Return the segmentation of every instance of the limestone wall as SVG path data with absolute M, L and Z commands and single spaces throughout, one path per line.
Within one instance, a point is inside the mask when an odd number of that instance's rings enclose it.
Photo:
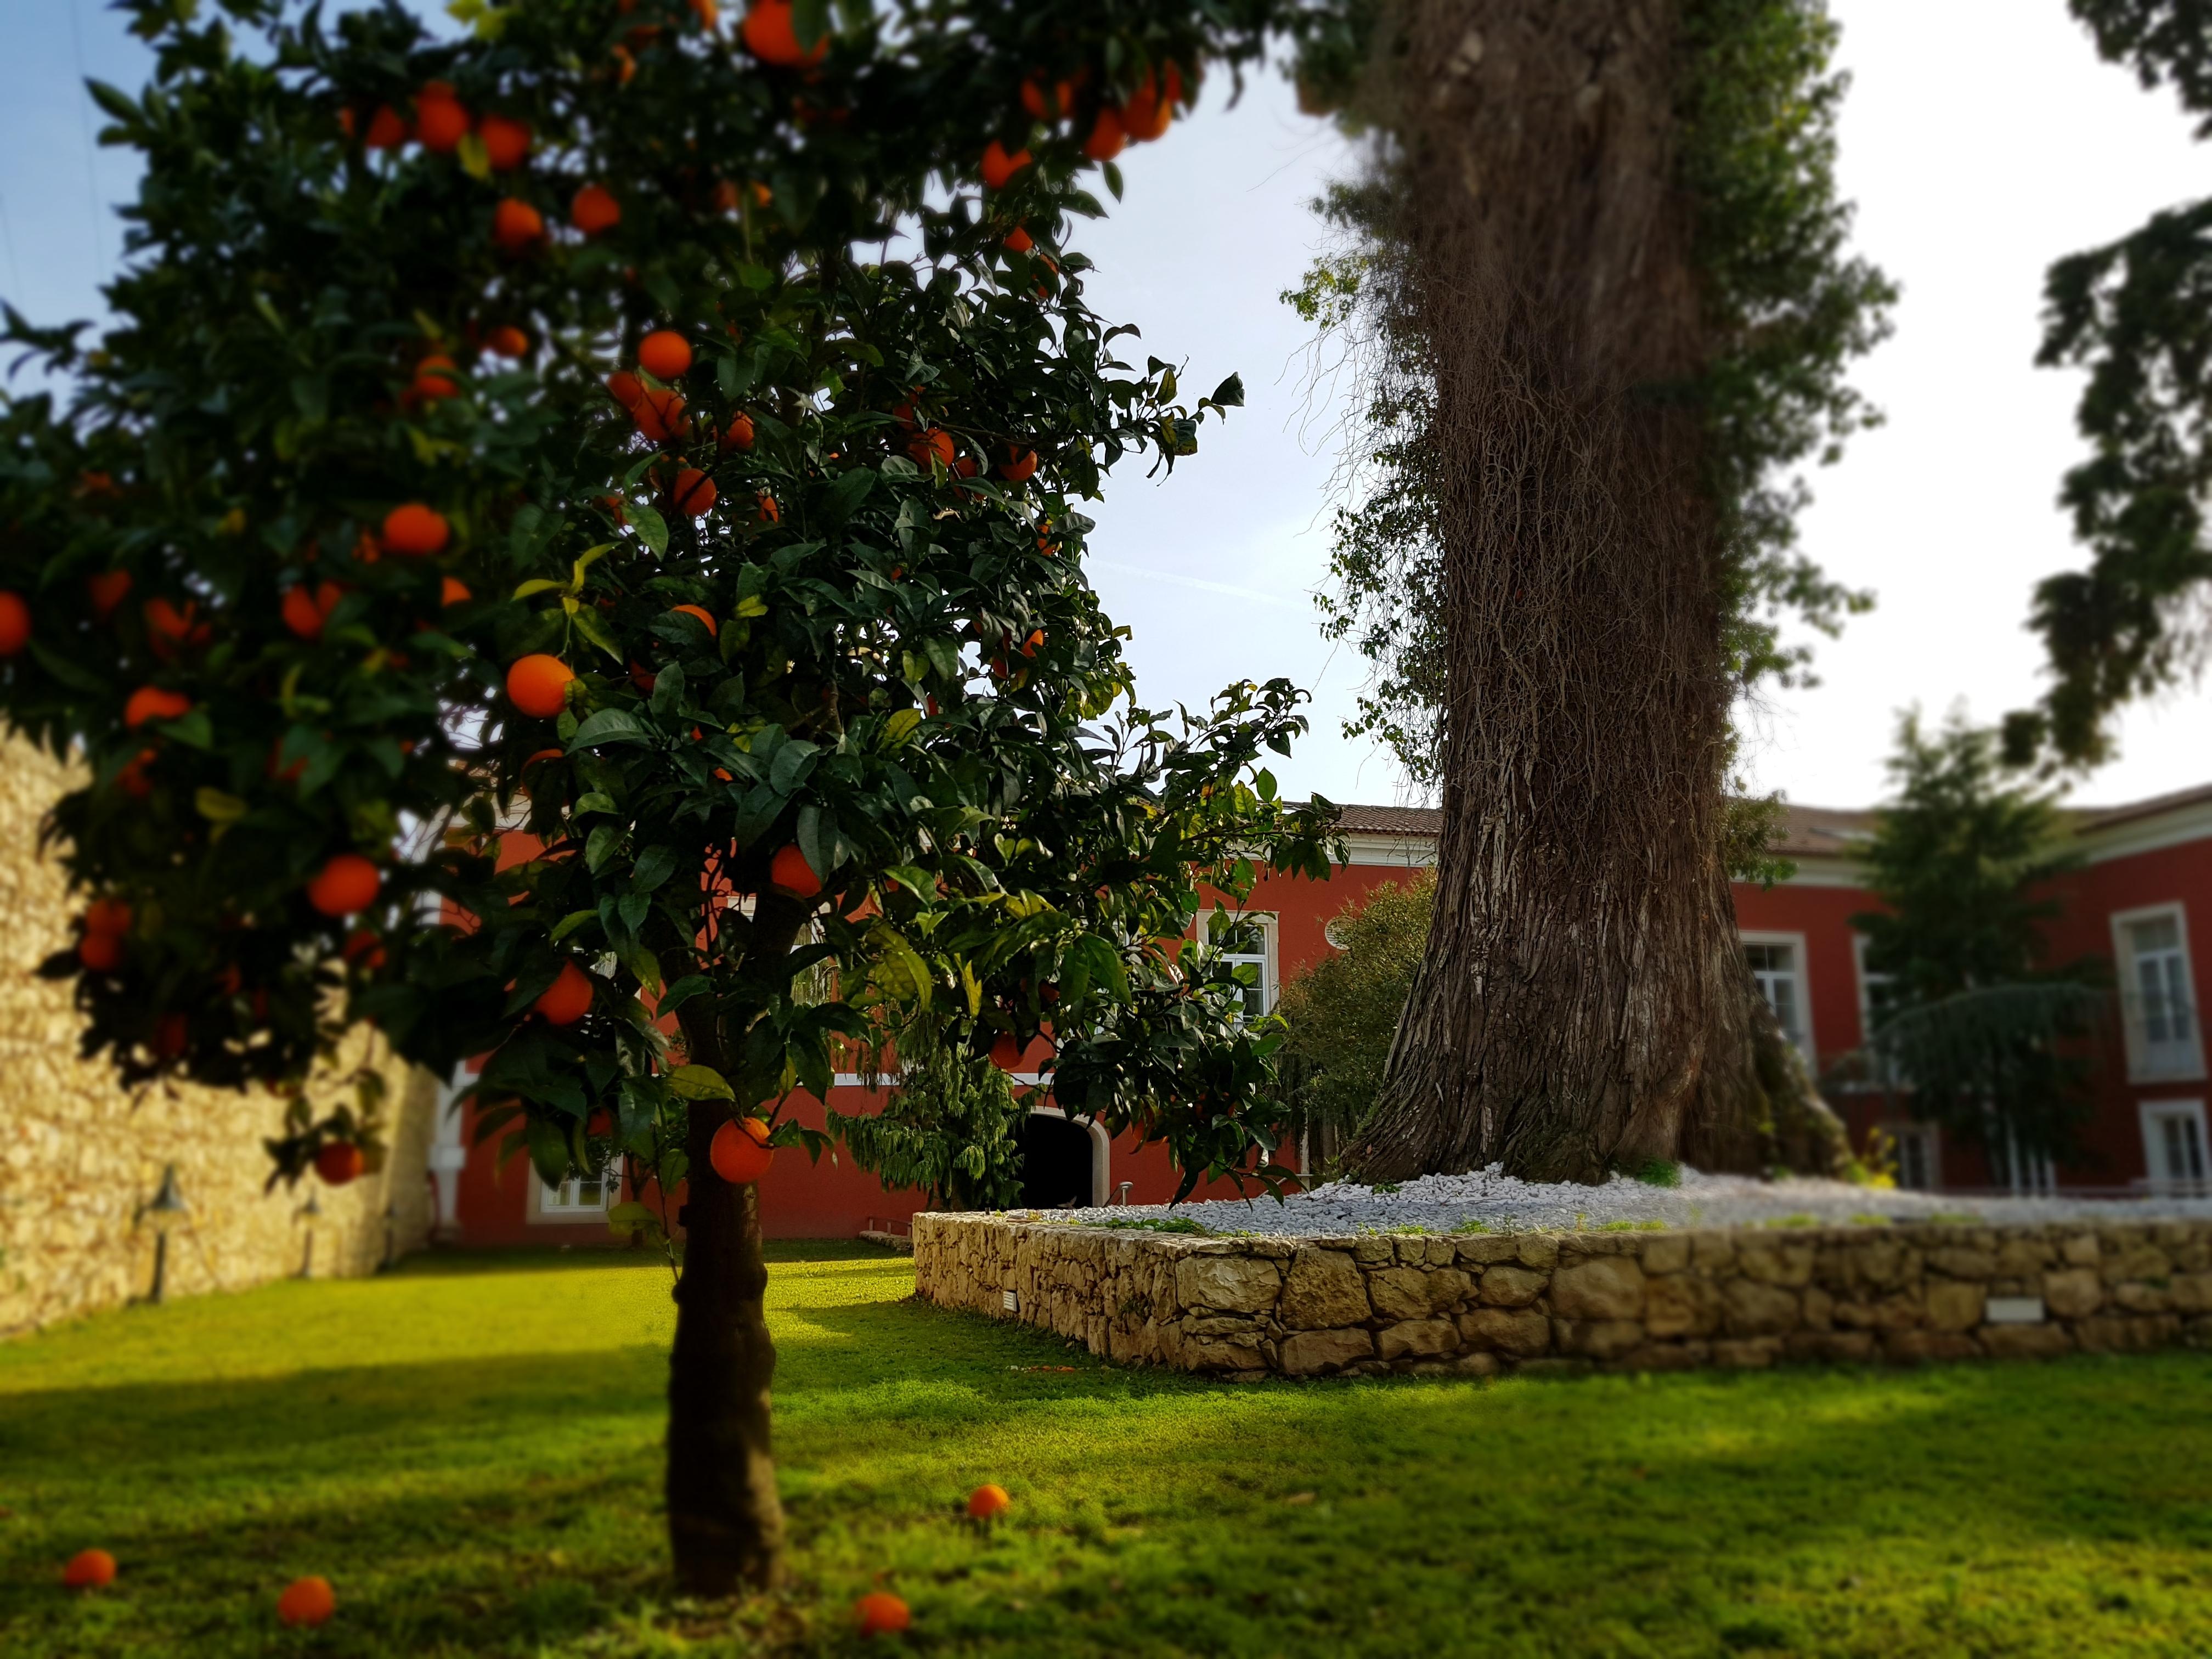
M 313 1271 L 318 1276 L 373 1272 L 391 1243 L 403 1253 L 424 1242 L 432 1216 L 426 1162 L 438 1091 L 428 1076 L 387 1060 L 389 1161 L 385 1170 L 333 1190 L 308 1177 L 295 1190 L 262 1194 L 270 1167 L 260 1141 L 280 1130 L 282 1105 L 270 1097 L 191 1088 L 126 1094 L 103 1062 L 78 1059 L 79 1029 L 69 985 L 35 978 L 36 963 L 69 939 L 72 903 L 58 866 L 38 854 L 39 820 L 69 775 L 53 758 L 21 743 L 0 740 L 0 1338 L 126 1301 L 149 1289 L 155 1234 L 133 1217 L 155 1194 L 165 1164 L 173 1163 L 191 1215 L 171 1234 L 167 1291 L 173 1296 L 240 1288 L 297 1271 L 306 1256 L 307 1222 L 297 1214 L 313 1188 L 324 1212 L 314 1224 Z M 365 1033 L 347 1056 L 349 1068 L 364 1051 Z
M 1238 1377 L 1415 1371 L 1766 1366 L 1782 1361 L 1856 1362 L 2034 1357 L 2212 1343 L 2212 1222 L 1738 1229 L 1735 1231 L 1310 1238 L 1207 1238 L 1011 1221 L 1002 1217 L 925 1214 L 913 1220 L 918 1293 L 939 1304 L 1043 1327 L 1113 1359 Z

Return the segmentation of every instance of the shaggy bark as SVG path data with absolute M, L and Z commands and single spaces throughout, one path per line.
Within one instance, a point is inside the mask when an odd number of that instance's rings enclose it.
M 1369 1180 L 1503 1164 L 1528 1177 L 1581 1180 L 1693 1151 L 1720 1167 L 1760 1167 L 1785 1073 L 1770 1052 L 1779 1037 L 1742 963 L 1722 845 L 1732 687 L 1723 656 L 1724 550 L 1705 475 L 1704 418 L 1688 392 L 1705 363 L 1690 208 L 1674 171 L 1674 3 L 1598 0 L 1425 0 L 1406 15 L 1412 76 L 1388 125 L 1398 138 L 1405 301 L 1430 354 L 1436 391 L 1448 652 L 1441 836 L 1434 927 L 1396 1039 L 1376 1114 L 1353 1142 L 1347 1163 Z M 1821 1114 L 1800 1099 L 1785 1112 L 1796 1137 Z

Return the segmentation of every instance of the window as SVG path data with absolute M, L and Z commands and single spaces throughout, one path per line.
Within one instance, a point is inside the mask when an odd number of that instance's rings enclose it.
M 598 1175 L 587 1177 L 573 1176 L 556 1186 L 538 1183 L 536 1219 L 548 1221 L 586 1221 L 602 1218 L 618 1200 L 623 1179 L 619 1163 L 611 1163 Z
M 1934 1192 L 1942 1187 L 1942 1169 L 1939 1132 L 1936 1126 L 1923 1124 L 1898 1124 L 1888 1128 L 1894 1138 L 1898 1186 L 1906 1189 Z
M 1906 1080 L 1892 1057 L 1871 1046 L 1875 1033 L 1892 1011 L 1896 991 L 1896 975 L 1869 969 L 1867 964 L 1868 939 L 1863 935 L 1854 935 L 1854 951 L 1859 983 L 1859 1009 L 1861 1018 L 1861 1045 L 1866 1055 L 1867 1083 L 1891 1091 L 1906 1086 Z
M 1257 1019 L 1271 1011 L 1276 995 L 1273 963 L 1273 920 L 1272 916 L 1240 916 L 1225 923 L 1224 931 L 1216 935 L 1230 967 L 1252 969 L 1243 990 L 1247 1017 Z
M 1987 1141 L 1995 1183 L 2009 1190 L 2014 1196 L 2046 1196 L 2055 1194 L 2057 1188 L 2055 1165 L 2047 1153 L 2028 1151 L 2022 1146 L 2010 1124 L 1996 1122 L 1992 1113 Z
M 2209 1159 L 2204 1109 L 2201 1101 L 2142 1103 L 2141 1111 L 2148 1183 L 2161 1191 L 2204 1194 L 2212 1180 L 2212 1159 Z
M 1786 1037 L 1799 1049 L 1810 1066 L 1814 1060 L 1802 969 L 1803 945 L 1802 936 L 1746 936 L 1742 944 L 1747 965 Z
M 2136 1079 L 2203 1076 L 2203 1055 L 2190 974 L 2184 915 L 2180 905 L 2121 915 L 2113 918 L 2131 1076 Z

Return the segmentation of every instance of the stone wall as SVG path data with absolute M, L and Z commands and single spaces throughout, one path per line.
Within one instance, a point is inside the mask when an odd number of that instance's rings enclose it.
M 2212 1223 L 1914 1225 L 1431 1237 L 1209 1238 L 1012 1221 L 1000 1216 L 916 1215 L 913 1224 L 919 1294 L 939 1304 L 1041 1326 L 1112 1359 L 1247 1378 L 1355 1373 L 1765 1366 L 1784 1361 L 1856 1362 L 2036 1357 L 2212 1343 Z
M 167 1287 L 171 1295 L 238 1289 L 298 1271 L 307 1255 L 307 1220 L 297 1214 L 313 1189 L 323 1212 L 314 1222 L 313 1269 L 317 1275 L 370 1273 L 392 1249 L 417 1249 L 427 1237 L 432 1210 L 425 1164 L 439 1091 L 427 1074 L 387 1061 L 387 1167 L 339 1189 L 325 1188 L 310 1176 L 297 1189 L 262 1193 L 270 1170 L 261 1139 L 279 1132 L 283 1105 L 270 1097 L 187 1087 L 126 1093 L 104 1062 L 78 1058 L 80 1025 L 69 984 L 36 978 L 37 963 L 70 940 L 70 921 L 79 910 L 56 863 L 38 853 L 39 820 L 70 779 L 67 768 L 24 744 L 0 740 L 0 1338 L 125 1302 L 149 1288 L 155 1234 L 133 1218 L 156 1192 L 165 1164 L 173 1163 L 191 1215 L 171 1233 Z M 368 1051 L 366 1032 L 349 1045 L 349 1069 Z

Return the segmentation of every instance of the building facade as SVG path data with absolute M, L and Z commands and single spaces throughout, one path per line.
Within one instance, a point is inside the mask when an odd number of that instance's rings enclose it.
M 2197 993 L 2212 965 L 2212 786 L 2124 806 L 2069 813 L 2082 863 L 2057 884 L 2063 913 L 2048 932 L 2052 961 L 2095 955 L 2112 964 L 2115 1039 L 2100 1072 L 2078 1160 L 2060 1164 L 1969 1144 L 1911 1117 L 1909 1095 L 1864 1084 L 1833 1084 L 1828 1093 L 1860 1147 L 1877 1125 L 1893 1139 L 1901 1184 L 1930 1189 L 2111 1192 L 2204 1188 L 2212 1179 L 2205 1057 Z M 1781 851 L 1796 864 L 1795 875 L 1769 889 L 1739 883 L 1735 896 L 1747 962 L 1782 1024 L 1821 1076 L 1863 1047 L 1875 995 L 1851 916 L 1876 908 L 1857 859 L 1876 822 L 1873 811 L 1791 806 Z M 1265 876 L 1246 904 L 1256 1008 L 1271 1007 L 1283 981 L 1330 951 L 1329 924 L 1382 884 L 1407 881 L 1434 862 L 1439 813 L 1420 808 L 1345 807 L 1346 860 L 1325 882 Z M 547 1188 L 521 1159 L 499 1167 L 494 1146 L 471 1146 L 465 1111 L 443 1111 L 431 1158 L 441 1233 L 468 1243 L 605 1243 L 605 1210 L 620 1196 L 599 1182 Z M 1047 1103 L 1034 1114 L 1025 1146 L 1026 1200 L 1041 1206 L 1165 1201 L 1176 1176 L 1164 1152 L 1066 1117 Z M 886 1191 L 839 1151 L 815 1164 L 787 1148 L 761 1185 L 766 1229 L 772 1237 L 848 1237 L 870 1228 L 902 1231 L 922 1194 Z M 830 1101 L 848 1115 L 867 1110 L 875 1096 L 855 1077 L 840 1077 Z M 803 1122 L 822 1127 L 824 1104 L 803 1095 L 793 1103 Z M 1196 1196 L 1234 1197 L 1234 1188 L 1216 1182 Z

